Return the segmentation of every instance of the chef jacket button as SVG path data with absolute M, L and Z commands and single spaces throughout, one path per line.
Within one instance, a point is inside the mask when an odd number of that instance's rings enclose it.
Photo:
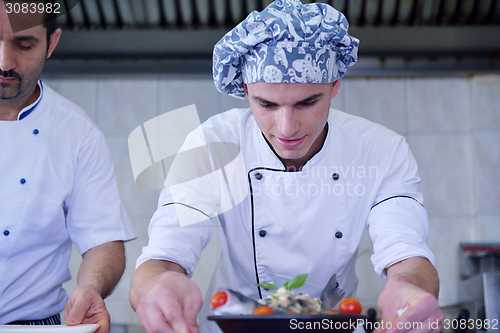
M 38 135 L 39 134 L 39 130 L 38 129 L 34 129 L 33 132 L 33 134 Z
M 338 173 L 333 173 L 332 175 L 332 179 L 336 181 L 337 180 L 340 178 Z
M 261 180 L 263 177 L 264 176 L 260 173 L 256 173 L 255 176 L 255 177 L 257 180 Z
M 335 237 L 339 239 L 343 237 L 343 233 L 339 231 L 338 230 L 335 234 Z
M 2 233 L 6 236 L 8 236 L 10 233 L 10 231 L 8 230 L 6 230 Z
M 26 182 L 26 181 L 23 177 L 20 181 L 21 184 L 25 184 Z
M 268 233 L 264 230 L 260 230 L 259 233 L 259 234 L 261 237 L 265 237 L 267 234 Z

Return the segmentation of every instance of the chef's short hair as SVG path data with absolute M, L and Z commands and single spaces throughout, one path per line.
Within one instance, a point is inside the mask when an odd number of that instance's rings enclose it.
M 57 14 L 53 11 L 47 12 L 49 11 L 45 11 L 44 25 L 46 29 L 47 43 L 47 47 L 48 47 L 50 39 L 50 38 L 57 28 Z M 53 4 L 57 2 L 54 0 L 27 0 L 28 2 L 33 3 L 42 3 L 46 6 L 49 3 Z M 6 2 L 14 2 L 17 0 L 3 0 Z
M 57 17 L 56 12 L 55 14 L 53 10 L 49 13 L 46 12 L 45 25 L 47 32 L 47 44 L 49 43 L 50 39 L 50 38 L 57 28 Z M 42 0 L 45 4 L 48 2 L 54 3 L 56 1 L 52 0 L 53 1 L 46 0 Z

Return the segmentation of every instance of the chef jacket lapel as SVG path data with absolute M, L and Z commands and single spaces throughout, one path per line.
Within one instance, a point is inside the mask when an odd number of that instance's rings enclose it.
M 281 285 L 298 274 L 309 273 L 305 288 L 310 295 L 318 296 L 333 273 L 343 272 L 352 256 L 347 255 L 347 237 L 337 237 L 339 231 L 347 229 L 346 199 L 345 195 L 339 195 L 343 180 L 332 178 L 331 171 L 333 166 L 342 164 L 342 151 L 336 151 L 334 156 L 326 156 L 325 152 L 329 149 L 330 140 L 326 141 L 324 147 L 305 165 L 301 171 L 291 172 L 284 171 L 284 167 L 277 157 L 272 151 L 263 137 L 258 148 L 267 150 L 265 155 L 271 152 L 269 166 L 259 166 L 249 170 L 249 183 L 251 191 L 252 225 L 255 266 L 259 283 L 270 283 Z M 262 297 L 272 292 L 261 289 Z

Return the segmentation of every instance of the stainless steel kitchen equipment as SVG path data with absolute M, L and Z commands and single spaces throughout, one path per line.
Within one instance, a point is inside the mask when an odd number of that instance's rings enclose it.
M 499 319 L 500 321 L 500 243 L 460 243 L 461 276 L 462 278 L 459 285 L 461 302 L 458 307 L 469 310 L 470 319 L 477 320 L 473 326 L 477 331 L 498 332 L 500 329 Z

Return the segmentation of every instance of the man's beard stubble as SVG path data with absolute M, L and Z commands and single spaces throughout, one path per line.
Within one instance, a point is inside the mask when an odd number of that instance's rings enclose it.
M 7 78 L 14 78 L 18 80 L 18 83 L 14 82 L 9 84 L 3 84 L 5 83 L 0 84 L 0 100 L 9 100 L 14 99 L 20 95 L 21 91 L 21 83 L 22 79 L 20 74 L 12 70 L 4 71 L 0 69 L 0 77 Z M 17 83 L 17 88 L 15 87 Z

